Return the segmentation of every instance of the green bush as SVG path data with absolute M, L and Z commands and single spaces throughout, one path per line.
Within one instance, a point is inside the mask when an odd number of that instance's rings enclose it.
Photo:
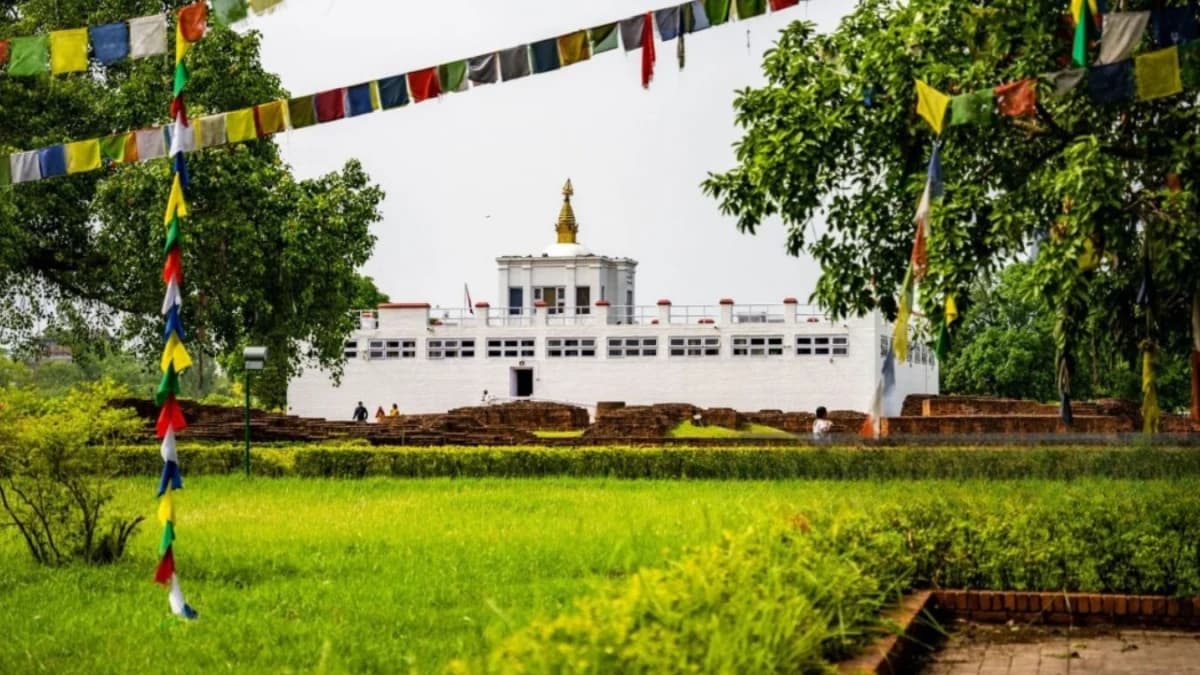
M 1200 594 L 1200 482 L 1146 485 L 1144 490 L 1102 495 L 1055 485 L 1040 486 L 1035 494 L 1013 494 L 1002 500 L 914 493 L 911 500 L 840 505 L 827 512 L 778 518 L 740 535 L 726 537 L 720 544 L 702 548 L 667 566 L 644 570 L 578 600 L 567 614 L 538 620 L 499 643 L 482 663 L 455 662 L 451 669 L 459 672 L 544 673 L 824 672 L 886 629 L 878 618 L 881 607 L 911 588 L 935 587 L 1165 594 L 1186 597 Z

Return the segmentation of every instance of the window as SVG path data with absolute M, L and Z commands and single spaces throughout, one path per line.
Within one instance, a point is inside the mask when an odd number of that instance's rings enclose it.
M 670 355 L 695 357 L 702 356 L 719 356 L 720 350 L 720 337 L 716 336 L 709 337 L 670 337 Z
M 886 357 L 891 348 L 893 339 L 892 336 L 886 335 L 880 335 L 880 357 Z
M 544 302 L 548 309 L 549 314 L 561 314 L 565 308 L 565 298 L 566 296 L 565 287 L 534 287 L 534 301 L 540 300 Z
M 575 314 L 590 314 L 590 287 L 586 286 L 577 286 L 575 289 Z
M 734 356 L 783 356 L 783 336 L 734 336 L 732 347 Z
M 475 358 L 475 339 L 427 339 L 427 355 L 429 359 Z
M 796 354 L 800 356 L 848 356 L 848 336 L 808 335 L 796 337 Z
M 382 339 L 382 340 L 369 340 L 369 360 L 389 360 L 405 358 L 414 358 L 416 354 L 416 339 Z
M 566 357 L 595 357 L 596 338 L 546 338 L 546 355 L 551 358 Z
M 523 288 L 519 287 L 509 287 L 508 294 L 508 311 L 509 315 L 521 315 L 524 301 Z
M 358 340 L 349 340 L 344 342 L 344 358 L 348 360 L 358 358 Z
M 608 338 L 608 358 L 634 357 L 653 357 L 657 356 L 658 339 L 652 338 Z
M 531 358 L 535 356 L 535 338 L 504 338 L 502 339 L 487 339 L 487 357 L 492 358 Z

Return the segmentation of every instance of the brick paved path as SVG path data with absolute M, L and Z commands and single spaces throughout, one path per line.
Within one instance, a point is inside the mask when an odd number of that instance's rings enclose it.
M 1068 674 L 1113 675 L 1122 674 L 1155 675 L 1200 674 L 1200 634 L 1131 628 L 1058 630 L 969 625 L 964 631 L 953 635 L 943 649 L 933 656 L 921 672 L 927 675 L 1062 675 Z

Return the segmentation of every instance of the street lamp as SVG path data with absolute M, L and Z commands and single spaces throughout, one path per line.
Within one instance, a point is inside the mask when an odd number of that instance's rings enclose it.
M 250 384 L 252 371 L 260 371 L 264 369 L 267 353 L 267 348 L 262 346 L 248 346 L 243 350 L 244 365 L 245 414 L 244 419 L 245 439 L 244 466 L 246 477 L 250 477 L 250 448 L 251 444 L 250 425 Z

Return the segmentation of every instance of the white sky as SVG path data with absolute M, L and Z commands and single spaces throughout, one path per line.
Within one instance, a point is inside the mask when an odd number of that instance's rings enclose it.
M 394 301 L 425 301 L 446 307 L 463 305 L 463 282 L 469 284 L 473 299 L 499 305 L 494 257 L 504 254 L 537 254 L 552 241 L 565 178 L 573 179 L 581 242 L 599 254 L 639 260 L 638 304 L 669 298 L 677 304 L 713 304 L 723 296 L 747 303 L 778 303 L 788 295 L 807 300 L 819 272 L 815 263 L 785 255 L 785 231 L 779 220 L 769 221 L 756 237 L 737 233 L 734 219 L 721 216 L 716 203 L 698 188 L 708 171 L 722 171 L 734 166 L 732 144 L 739 136 L 732 109 L 735 88 L 762 85 L 761 57 L 788 21 L 808 18 L 830 31 L 853 4 L 837 0 L 802 4 L 782 12 L 728 24 L 688 36 L 685 71 L 677 69 L 674 42 L 658 45 L 657 73 L 649 91 L 640 88 L 640 52 L 614 51 L 558 71 L 444 96 L 439 100 L 296 131 L 278 137 L 284 155 L 302 179 L 335 170 L 354 156 L 387 192 L 374 255 L 364 269 Z M 642 0 L 531 0 L 432 2 L 384 0 L 289 0 L 279 12 L 245 22 L 263 33 L 263 62 L 294 96 L 354 84 L 577 30 L 663 6 Z

